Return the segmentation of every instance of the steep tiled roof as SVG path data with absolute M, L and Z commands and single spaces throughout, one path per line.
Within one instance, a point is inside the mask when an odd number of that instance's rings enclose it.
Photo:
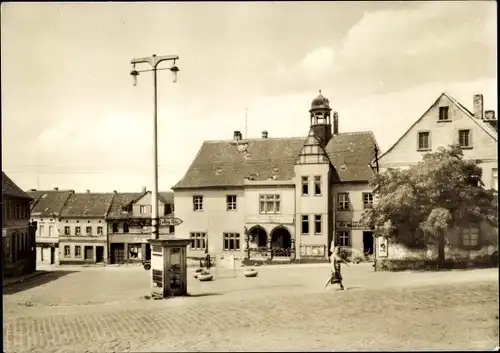
M 325 149 L 336 172 L 336 177 L 334 181 L 346 182 L 363 181 L 369 181 L 373 176 L 373 172 L 370 164 L 375 154 L 376 141 L 373 132 L 351 132 L 334 135 L 327 145 Z
M 150 192 L 136 193 L 116 193 L 114 197 L 110 208 L 108 213 L 107 218 L 112 219 L 125 219 L 130 218 L 130 214 L 125 209 L 133 202 L 141 198 L 144 194 Z M 163 203 L 167 203 L 174 204 L 173 200 L 174 196 L 173 192 L 158 192 L 159 198 Z
M 307 137 L 297 137 L 293 138 L 279 138 L 251 139 L 240 141 L 238 145 L 233 140 L 215 141 L 205 141 L 199 151 L 185 175 L 172 189 L 232 186 L 242 186 L 245 178 L 252 174 L 253 180 L 268 180 L 272 175 L 276 175 L 278 180 L 290 180 L 294 175 L 294 163 Z M 246 143 L 247 147 L 243 148 Z
M 2 196 L 6 196 L 26 199 L 30 200 L 33 199 L 20 188 L 2 171 Z
M 113 199 L 114 193 L 72 193 L 61 212 L 61 217 L 71 218 L 72 217 L 106 217 Z
M 294 163 L 308 137 L 295 137 L 289 138 L 250 139 L 239 142 L 240 147 L 248 143 L 247 149 L 239 148 L 234 141 L 205 141 L 182 180 L 175 185 L 172 189 L 235 186 L 242 186 L 246 177 L 252 175 L 252 180 L 267 180 L 274 174 L 277 180 L 291 180 L 294 176 Z M 359 133 L 346 133 L 334 135 L 325 149 L 332 161 L 333 166 L 338 170 L 338 180 L 346 182 L 351 181 L 363 181 L 371 179 L 373 174 L 369 164 L 374 155 L 375 138 L 371 132 L 361 132 Z M 347 169 L 339 167 L 347 161 Z
M 32 216 L 48 216 L 59 215 L 65 203 L 68 199 L 72 192 L 71 190 L 61 191 L 50 190 L 46 191 L 29 191 L 28 194 L 36 200 L 33 204 L 31 210 Z
M 111 219 L 124 219 L 129 218 L 128 212 L 122 212 L 124 207 L 125 207 L 138 198 L 143 194 L 141 193 L 116 193 L 114 197 L 107 217 Z
M 158 194 L 159 198 L 163 203 L 168 204 L 173 204 L 174 202 L 174 193 L 172 192 L 159 192 Z

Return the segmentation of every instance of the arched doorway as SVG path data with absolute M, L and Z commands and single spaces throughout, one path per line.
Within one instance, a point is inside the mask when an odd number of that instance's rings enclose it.
M 271 232 L 271 246 L 272 256 L 275 257 L 279 256 L 290 257 L 292 248 L 292 241 L 290 232 L 284 227 L 280 226 L 276 228 Z
M 256 253 L 261 253 L 265 254 L 267 252 L 267 248 L 268 236 L 266 230 L 258 225 L 253 227 L 248 231 L 249 237 L 249 251 Z

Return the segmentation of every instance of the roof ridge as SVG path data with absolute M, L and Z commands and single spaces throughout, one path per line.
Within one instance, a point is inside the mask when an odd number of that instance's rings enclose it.
M 234 142 L 243 143 L 247 141 L 256 141 L 277 140 L 281 140 L 302 139 L 307 139 L 308 136 L 296 136 L 294 137 L 278 137 L 258 138 L 250 138 L 239 140 L 238 141 L 233 139 L 217 140 L 206 140 L 203 142 L 209 143 L 230 142 Z
M 369 130 L 364 130 L 366 131 L 359 131 L 345 132 L 339 133 L 336 135 L 352 135 L 369 134 L 374 134 L 373 131 Z

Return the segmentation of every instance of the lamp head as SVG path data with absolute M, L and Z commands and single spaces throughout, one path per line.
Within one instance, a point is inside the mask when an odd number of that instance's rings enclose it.
M 139 74 L 139 72 L 134 68 L 130 73 L 131 77 L 132 75 L 133 81 L 133 85 L 136 86 L 137 84 L 137 77 Z
M 173 77 L 173 82 L 176 83 L 177 81 L 177 76 L 179 71 L 180 71 L 178 67 L 175 65 L 175 61 L 174 60 L 174 64 L 170 69 L 171 73 L 172 72 L 174 79 Z

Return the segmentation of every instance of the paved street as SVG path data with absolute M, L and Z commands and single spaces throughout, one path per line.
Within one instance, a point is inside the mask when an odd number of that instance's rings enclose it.
M 19 284 L 4 288 L 4 344 L 6 352 L 90 352 L 161 351 L 308 350 L 483 349 L 492 350 L 498 341 L 498 270 L 454 271 L 435 273 L 374 273 L 371 266 L 363 264 L 344 269 L 348 290 L 341 292 L 332 286 L 326 291 L 323 287 L 329 268 L 323 265 L 260 268 L 258 278 L 246 279 L 238 269 L 236 278 L 220 278 L 215 281 L 203 283 L 190 278 L 188 288 L 192 297 L 155 301 L 142 298 L 148 293 L 149 274 L 140 267 L 76 268 L 63 268 Z

